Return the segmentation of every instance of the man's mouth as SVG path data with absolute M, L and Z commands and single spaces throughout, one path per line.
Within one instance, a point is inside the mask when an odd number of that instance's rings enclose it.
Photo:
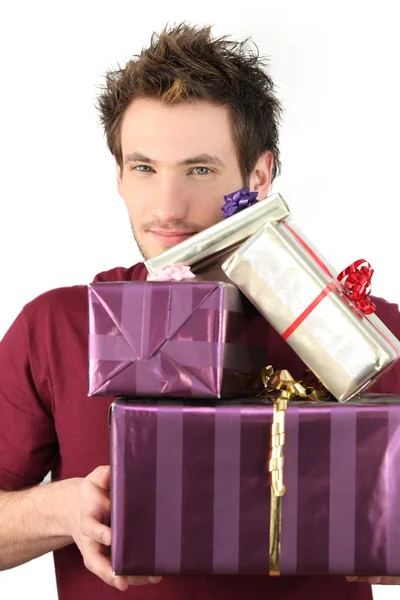
M 148 231 L 156 240 L 164 246 L 172 246 L 177 244 L 193 236 L 196 232 L 189 232 L 186 230 L 159 230 L 153 229 Z

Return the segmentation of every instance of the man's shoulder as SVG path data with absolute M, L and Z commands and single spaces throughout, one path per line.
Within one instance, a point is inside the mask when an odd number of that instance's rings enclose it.
M 400 339 L 400 315 L 398 303 L 391 302 L 379 297 L 370 297 L 376 307 L 376 315 L 393 334 L 398 339 Z M 397 362 L 389 371 L 385 373 L 368 389 L 367 393 L 400 394 L 400 362 Z
M 116 267 L 112 269 L 102 272 L 96 275 L 93 281 L 96 282 L 127 281 L 142 281 L 146 279 L 147 271 L 145 266 L 143 262 L 140 262 L 128 268 L 122 267 Z
M 87 284 L 79 284 L 75 285 L 55 288 L 47 291 L 41 294 L 26 304 L 23 309 L 24 316 L 30 320 L 36 320 L 56 313 L 59 317 L 61 313 L 74 314 L 87 313 L 87 296 L 88 298 Z M 117 267 L 99 273 L 94 277 L 93 282 L 134 281 L 145 280 L 147 271 L 143 263 L 138 263 L 130 267 Z
M 396 337 L 400 339 L 400 316 L 399 307 L 397 303 L 391 302 L 379 297 L 370 297 L 376 306 L 376 314 L 381 320 L 392 332 Z

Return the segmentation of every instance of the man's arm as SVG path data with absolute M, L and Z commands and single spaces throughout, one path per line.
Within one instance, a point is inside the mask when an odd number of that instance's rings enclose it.
M 24 563 L 48 552 L 53 551 L 75 542 L 81 552 L 85 566 L 104 581 L 120 590 L 126 590 L 129 585 L 141 585 L 149 583 L 158 583 L 159 577 L 131 577 L 113 576 L 108 548 L 111 544 L 109 485 L 110 487 L 110 468 L 105 466 L 96 469 L 85 478 L 75 478 L 14 492 L 0 491 L 0 570 L 6 570 Z
M 67 480 L 20 491 L 12 492 L 0 491 L 0 570 L 5 570 L 20 565 L 48 552 L 53 551 L 72 543 L 74 539 L 66 533 L 66 529 L 63 523 L 63 513 L 72 487 L 76 485 L 75 480 Z
M 58 438 L 53 416 L 52 375 L 48 358 L 49 354 L 45 332 L 52 329 L 52 322 L 47 322 L 47 328 L 43 326 L 44 320 L 49 318 L 54 300 L 51 294 L 46 294 L 25 307 L 6 333 L 0 344 L 0 489 L 10 491 L 0 491 L 0 570 L 9 569 L 51 551 L 75 542 L 81 553 L 85 567 L 105 582 L 121 590 L 126 590 L 129 584 L 140 584 L 152 582 L 148 577 L 118 577 L 113 575 L 109 549 L 111 544 L 110 515 L 110 467 L 99 467 L 84 478 L 75 478 L 19 491 L 24 486 L 32 486 L 41 481 L 54 466 L 59 458 Z

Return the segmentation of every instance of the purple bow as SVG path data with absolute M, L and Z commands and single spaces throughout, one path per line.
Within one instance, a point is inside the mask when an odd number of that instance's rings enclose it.
M 250 192 L 248 187 L 246 187 L 230 194 L 224 196 L 225 202 L 221 209 L 223 212 L 223 218 L 227 218 L 248 207 L 256 203 L 258 192 Z

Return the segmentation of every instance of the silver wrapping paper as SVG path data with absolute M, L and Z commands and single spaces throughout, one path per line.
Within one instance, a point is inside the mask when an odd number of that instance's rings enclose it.
M 375 314 L 366 315 L 356 308 L 352 301 L 344 294 L 342 286 L 336 281 L 337 273 L 318 252 L 295 225 L 284 223 L 267 223 L 237 249 L 222 265 L 222 269 L 232 282 L 236 284 L 294 350 L 298 355 L 339 402 L 344 402 L 368 387 L 398 360 L 400 353 L 400 342 Z M 316 304 L 308 315 L 286 339 L 285 333 L 312 303 Z M 316 302 L 322 291 L 332 282 L 337 286 L 320 301 Z
M 182 242 L 145 262 L 145 266 L 150 273 L 157 269 L 174 264 L 181 264 L 191 266 L 192 272 L 197 273 L 204 269 L 207 265 L 215 262 L 230 254 L 241 243 L 254 233 L 267 222 L 286 219 L 291 213 L 288 206 L 280 194 L 274 194 L 228 218 L 224 219 L 216 224 L 198 233 L 189 239 Z

